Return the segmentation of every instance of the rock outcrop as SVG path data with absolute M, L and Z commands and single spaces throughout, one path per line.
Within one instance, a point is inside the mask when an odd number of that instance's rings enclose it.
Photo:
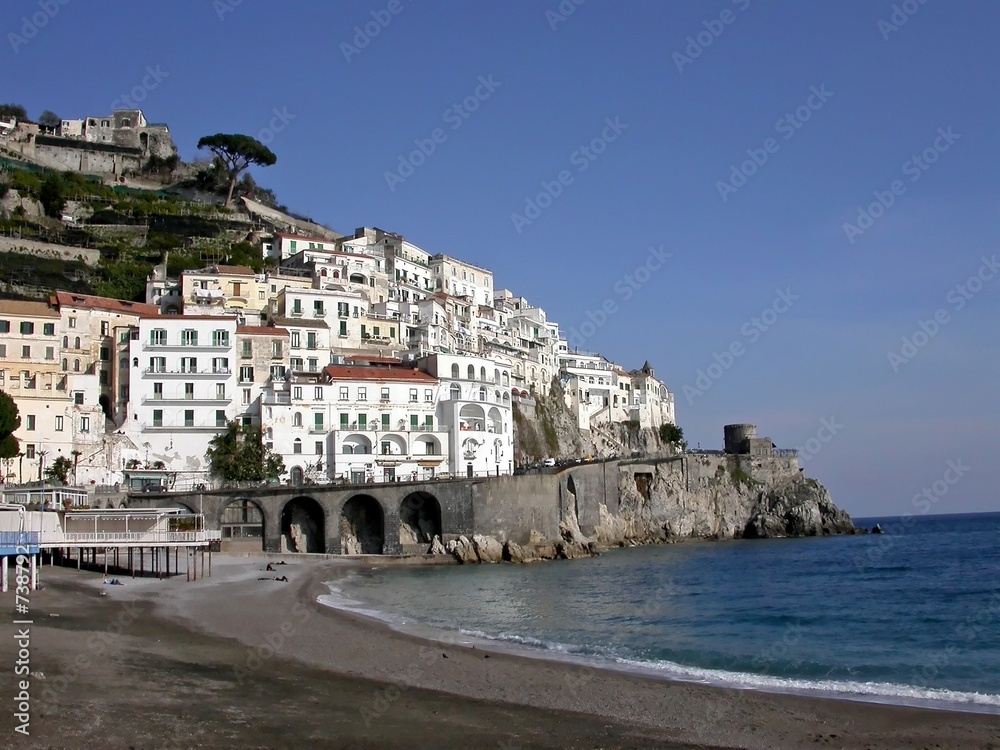
M 807 479 L 778 489 L 762 492 L 755 508 L 743 531 L 743 538 L 761 538 L 791 536 L 814 536 L 836 534 L 855 533 L 855 527 L 849 515 L 833 504 L 826 489 L 814 480 Z

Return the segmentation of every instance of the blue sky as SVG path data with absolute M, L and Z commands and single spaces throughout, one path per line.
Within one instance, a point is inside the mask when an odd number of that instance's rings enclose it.
M 168 122 L 183 159 L 192 159 L 200 135 L 243 132 L 267 140 L 279 162 L 254 174 L 288 206 L 345 233 L 365 224 L 398 232 L 429 251 L 447 253 L 493 269 L 498 287 L 509 287 L 547 309 L 552 320 L 587 335 L 581 345 L 633 368 L 648 359 L 677 395 L 677 418 L 693 446 L 720 447 L 725 422 L 754 422 L 780 446 L 804 448 L 806 471 L 828 485 L 835 501 L 856 515 L 998 511 L 998 274 L 991 261 L 1000 250 L 997 202 L 1000 6 L 992 2 L 775 2 L 719 0 L 701 3 L 576 1 L 437 2 L 422 0 L 271 3 L 263 0 L 177 0 L 161 3 L 6 0 L 2 17 L 3 99 L 70 118 L 105 114 L 124 97 L 137 99 L 150 120 Z M 651 263 L 650 247 L 671 256 Z M 904 350 L 904 336 L 923 345 Z

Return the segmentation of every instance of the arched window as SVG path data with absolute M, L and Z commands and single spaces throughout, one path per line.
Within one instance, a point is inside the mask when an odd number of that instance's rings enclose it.
M 480 370 L 480 380 L 484 382 L 486 381 L 486 371 L 485 367 L 481 367 Z
M 301 413 L 297 412 L 293 415 L 293 427 L 302 427 L 302 417 Z
M 500 376 L 500 371 L 497 369 L 495 369 L 494 374 L 494 383 L 499 384 L 501 379 Z
M 80 360 L 75 358 L 74 363 L 74 372 L 79 372 L 80 370 Z
M 502 374 L 502 385 L 506 387 L 509 387 L 509 377 L 508 372 L 504 371 Z
M 61 368 L 63 372 L 67 371 L 68 369 L 68 359 L 64 358 L 62 360 L 62 364 Z
M 293 441 L 293 454 L 302 454 L 302 443 L 301 439 L 297 438 Z
M 503 403 L 505 404 L 509 404 L 510 400 L 510 396 L 508 392 L 504 391 L 503 394 Z
M 68 336 L 64 336 L 63 339 L 63 345 L 64 349 L 69 347 L 69 343 Z
M 536 377 L 536 370 L 534 366 L 533 365 L 530 369 L 530 376 L 533 381 Z
M 78 350 L 81 348 L 81 341 L 80 337 L 76 337 L 74 341 L 74 348 Z
M 450 387 L 450 398 L 453 400 L 457 400 L 461 398 L 461 387 L 457 383 L 453 383 Z
M 457 379 L 460 377 L 460 371 L 458 363 L 453 363 L 451 367 L 451 374 L 452 378 Z
M 498 403 L 502 402 L 501 401 L 501 393 L 498 389 L 495 392 L 495 401 Z
M 487 391 L 485 387 L 479 387 L 479 400 L 483 402 L 487 401 Z
M 265 435 L 267 440 L 272 440 L 273 438 L 273 428 L 269 427 L 267 429 L 266 427 Z
M 469 381 L 470 380 L 474 380 L 475 378 L 475 370 L 474 366 L 470 364 L 467 371 Z

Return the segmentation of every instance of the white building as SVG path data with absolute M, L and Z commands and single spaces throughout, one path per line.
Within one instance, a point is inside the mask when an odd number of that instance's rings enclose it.
M 470 297 L 476 305 L 493 305 L 493 275 L 491 271 L 442 254 L 437 254 L 430 258 L 429 265 L 433 276 L 434 290 L 458 297 Z
M 142 318 L 131 342 L 130 358 L 132 369 L 129 410 L 125 431 L 138 449 L 144 449 L 148 462 L 162 461 L 168 469 L 193 478 L 203 478 L 207 469 L 205 454 L 211 438 L 225 431 L 228 422 L 238 417 L 236 358 L 236 318 L 222 316 L 157 316 Z

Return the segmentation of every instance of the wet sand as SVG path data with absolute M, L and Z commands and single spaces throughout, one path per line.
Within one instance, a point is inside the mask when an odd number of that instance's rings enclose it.
M 328 592 L 323 583 L 346 572 L 345 562 L 294 559 L 275 573 L 264 573 L 264 558 L 216 558 L 212 579 L 195 582 L 122 579 L 126 586 L 102 586 L 103 575 L 73 569 L 43 568 L 44 589 L 31 593 L 31 736 L 13 733 L 15 643 L 10 615 L 0 629 L 0 706 L 0 747 L 23 748 L 360 748 L 818 748 L 1000 748 L 1000 716 L 936 711 L 726 689 L 657 680 L 463 646 L 422 641 L 373 621 L 316 604 L 315 597 Z M 13 594 L 0 595 L 5 612 L 12 612 Z M 289 584 L 270 580 L 272 575 L 288 575 Z

